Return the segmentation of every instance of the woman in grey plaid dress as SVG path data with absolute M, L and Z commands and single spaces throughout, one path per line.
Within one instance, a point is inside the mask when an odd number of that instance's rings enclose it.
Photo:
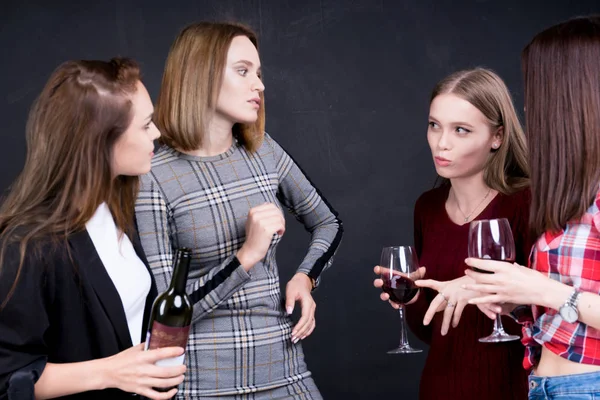
M 184 383 L 179 386 L 178 398 L 285 399 L 322 399 L 306 366 L 300 341 L 310 335 L 315 327 L 315 304 L 311 294 L 323 271 L 330 266 L 342 236 L 342 225 L 337 214 L 298 166 L 276 141 L 264 132 L 264 102 L 256 35 L 248 28 L 232 24 L 200 23 L 188 26 L 180 33 L 170 50 L 156 107 L 156 122 L 162 132 L 161 146 L 154 158 L 151 172 L 144 177 L 136 206 L 137 222 L 143 246 L 160 290 L 166 289 L 172 274 L 172 255 L 175 248 L 185 246 L 194 250 L 187 291 L 194 304 L 194 320 L 188 344 L 186 361 L 188 370 Z M 275 251 L 285 228 L 282 207 L 287 208 L 312 236 L 308 252 L 291 280 L 287 283 L 284 303 L 281 297 Z M 289 316 L 297 302 L 303 313 L 294 327 Z

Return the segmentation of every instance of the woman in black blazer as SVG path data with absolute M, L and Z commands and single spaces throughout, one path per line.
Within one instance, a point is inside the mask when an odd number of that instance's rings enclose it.
M 109 62 L 95 61 L 71 61 L 60 66 L 52 75 L 30 112 L 27 127 L 28 152 L 24 169 L 0 208 L 0 399 L 41 399 L 63 397 L 77 399 L 130 399 L 136 394 L 155 399 L 171 398 L 177 389 L 162 393 L 152 389 L 174 387 L 182 381 L 185 366 L 161 367 L 154 365 L 155 361 L 182 355 L 183 348 L 171 348 L 143 351 L 145 334 L 150 308 L 157 291 L 135 231 L 134 204 L 138 187 L 138 175 L 149 172 L 154 140 L 160 135 L 152 120 L 153 107 L 147 91 L 139 79 L 139 69 L 132 60 L 114 59 Z

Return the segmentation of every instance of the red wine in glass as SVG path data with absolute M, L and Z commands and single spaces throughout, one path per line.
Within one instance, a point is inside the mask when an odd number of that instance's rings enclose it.
M 485 259 L 489 259 L 499 261 L 504 261 L 512 263 L 516 262 L 515 261 L 514 255 L 513 257 L 505 257 L 504 259 L 502 255 L 499 256 L 485 256 L 481 258 Z M 493 272 L 485 270 L 480 269 L 475 267 L 470 267 L 476 272 L 489 274 L 493 274 Z
M 513 235 L 509 222 L 506 218 L 498 218 L 500 219 L 478 220 L 472 221 L 469 228 L 468 247 L 468 256 L 474 258 L 502 261 L 513 263 L 515 260 L 515 247 Z M 479 339 L 480 342 L 489 343 L 494 343 L 511 341 L 521 339 L 516 335 L 510 335 L 504 331 L 501 320 L 501 316 L 499 313 L 495 320 L 494 329 L 491 335 Z M 474 271 L 482 273 L 494 273 L 489 271 L 479 269 L 472 267 Z
M 419 269 L 419 262 L 414 247 L 410 246 L 393 246 L 383 248 L 381 255 L 380 264 L 381 269 L 380 276 L 384 283 L 382 289 L 390 295 L 390 300 L 400 305 L 399 311 L 400 323 L 400 343 L 398 347 L 387 352 L 389 354 L 408 354 L 421 352 L 422 350 L 411 347 L 408 341 L 407 332 L 404 319 L 404 304 L 410 301 L 417 293 L 419 289 L 409 277 Z
M 391 277 L 387 275 L 382 276 L 383 284 L 382 290 L 389 295 L 391 301 L 401 304 L 406 304 L 412 300 L 418 292 L 418 288 L 410 278 L 399 275 L 395 275 Z

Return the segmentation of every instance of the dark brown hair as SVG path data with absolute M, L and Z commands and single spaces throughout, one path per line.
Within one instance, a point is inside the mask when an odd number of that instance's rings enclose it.
M 138 177 L 126 176 L 114 176 L 111 168 L 113 147 L 116 141 L 128 128 L 133 117 L 130 96 L 135 93 L 140 76 L 137 64 L 130 59 L 114 59 L 109 62 L 99 61 L 68 61 L 58 67 L 51 76 L 30 111 L 26 127 L 27 153 L 24 168 L 12 186 L 0 209 L 0 273 L 6 248 L 10 244 L 19 244 L 20 260 L 15 283 L 0 307 L 4 305 L 14 290 L 22 269 L 25 255 L 29 244 L 41 239 L 56 242 L 64 240 L 73 232 L 81 231 L 103 201 L 107 203 L 118 228 L 127 233 L 133 229 L 134 207 L 138 189 Z
M 160 91 L 155 108 L 155 122 L 161 133 L 160 142 L 174 148 L 186 151 L 194 150 L 200 147 L 211 114 L 215 109 L 223 78 L 223 74 L 226 63 L 228 50 L 233 39 L 238 36 L 247 36 L 258 50 L 258 41 L 255 33 L 249 28 L 240 24 L 226 23 L 199 22 L 188 26 L 182 30 L 173 43 L 167 58 Z M 265 118 L 264 95 L 260 92 L 261 103 L 257 121 L 252 125 L 234 124 L 233 133 L 240 143 L 251 151 L 256 150 L 263 141 Z
M 525 136 L 514 107 L 510 92 L 501 78 L 491 70 L 482 68 L 457 71 L 442 80 L 433 89 L 430 99 L 430 104 L 439 94 L 452 94 L 466 100 L 480 111 L 485 117 L 493 130 L 503 127 L 504 133 L 502 142 L 499 148 L 493 152 L 484 169 L 484 180 L 487 186 L 508 195 L 529 185 L 529 169 L 527 161 L 527 149 Z
M 535 36 L 522 52 L 522 64 L 525 88 L 526 132 L 528 136 L 531 171 L 532 200 L 530 218 L 530 226 L 536 237 L 547 231 L 557 232 L 564 228 L 569 221 L 579 219 L 591 205 L 598 191 L 600 182 L 600 73 L 598 67 L 600 56 L 600 17 L 594 16 L 575 18 L 548 28 Z

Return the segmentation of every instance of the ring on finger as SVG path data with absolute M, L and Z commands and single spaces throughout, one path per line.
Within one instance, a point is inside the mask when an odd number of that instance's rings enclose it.
M 441 292 L 437 293 L 444 299 L 444 301 L 448 302 L 448 298 Z
M 448 302 L 447 307 L 450 308 L 456 307 L 455 306 L 456 304 L 449 301 Z

